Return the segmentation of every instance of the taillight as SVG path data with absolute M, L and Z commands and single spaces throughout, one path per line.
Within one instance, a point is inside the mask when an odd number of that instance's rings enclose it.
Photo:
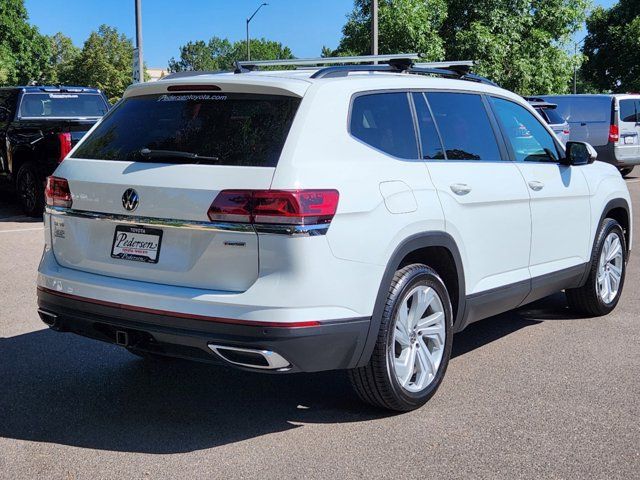
M 46 205 L 60 207 L 71 208 L 72 204 L 72 199 L 70 190 L 67 179 L 51 176 L 47 177 L 45 192 L 45 197 Z
M 223 190 L 218 194 L 207 213 L 211 221 L 240 222 L 245 223 L 291 225 L 313 225 L 330 223 L 336 212 L 339 198 L 339 192 L 335 190 Z
M 608 141 L 611 143 L 617 142 L 620 138 L 619 133 L 619 129 L 617 125 L 610 125 Z
M 570 135 L 570 130 L 563 130 L 563 134 L 568 135 Z
M 66 133 L 58 133 L 59 148 L 59 152 L 58 163 L 62 162 L 67 155 L 68 155 L 72 148 L 72 142 L 71 133 L 66 132 Z

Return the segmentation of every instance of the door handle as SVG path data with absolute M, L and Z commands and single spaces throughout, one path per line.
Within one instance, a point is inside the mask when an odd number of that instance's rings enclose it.
M 528 184 L 530 188 L 534 191 L 539 191 L 543 189 L 545 184 L 539 181 L 529 181 Z
M 450 185 L 450 188 L 454 194 L 462 196 L 470 193 L 472 189 L 469 185 L 460 183 L 455 183 Z

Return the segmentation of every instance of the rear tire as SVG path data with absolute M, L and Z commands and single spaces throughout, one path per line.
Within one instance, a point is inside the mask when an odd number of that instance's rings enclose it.
M 631 173 L 634 169 L 634 167 L 627 167 L 629 168 L 624 168 L 620 169 L 620 172 L 623 178 L 626 177 L 631 174 Z
M 385 409 L 404 412 L 421 407 L 434 395 L 444 377 L 451 353 L 453 316 L 449 294 L 442 280 L 434 270 L 424 264 L 411 264 L 397 271 L 392 280 L 383 313 L 376 343 L 371 358 L 366 366 L 349 370 L 349 377 L 358 396 L 365 402 Z
M 44 182 L 37 169 L 33 163 L 25 163 L 19 170 L 16 179 L 16 191 L 23 210 L 26 215 L 32 217 L 38 217 L 42 216 L 44 208 Z
M 595 246 L 592 255 L 590 271 L 585 285 L 575 289 L 567 289 L 565 293 L 570 308 L 577 312 L 591 316 L 601 316 L 610 313 L 616 306 L 620 298 L 623 289 L 626 271 L 627 253 L 624 231 L 618 222 L 610 218 L 605 218 L 596 236 Z

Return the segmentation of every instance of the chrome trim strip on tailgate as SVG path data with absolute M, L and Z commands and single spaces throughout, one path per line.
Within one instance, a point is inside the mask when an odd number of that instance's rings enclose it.
M 184 228 L 201 230 L 226 231 L 256 233 L 252 225 L 239 223 L 217 223 L 186 220 L 169 219 L 146 217 L 112 214 L 84 211 L 71 209 L 60 207 L 47 206 L 45 209 L 46 213 L 61 216 L 66 216 L 89 219 L 104 220 L 121 223 L 138 225 L 159 226 L 166 228 Z
M 65 207 L 45 206 L 45 212 L 57 216 L 66 216 L 89 219 L 103 220 L 126 224 L 161 227 L 166 228 L 183 228 L 212 231 L 226 231 L 246 233 L 275 234 L 293 236 L 314 236 L 327 234 L 329 224 L 307 225 L 284 225 L 254 224 L 223 222 L 212 222 L 158 218 L 102 213 L 70 209 Z

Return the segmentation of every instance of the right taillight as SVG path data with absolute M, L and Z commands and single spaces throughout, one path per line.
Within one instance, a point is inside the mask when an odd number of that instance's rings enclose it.
M 70 189 L 67 180 L 63 178 L 52 176 L 47 177 L 45 192 L 45 197 L 46 205 L 50 206 L 71 208 L 72 204 L 72 199 Z
M 330 223 L 336 212 L 339 198 L 338 190 L 328 190 L 315 189 L 311 190 L 224 190 L 219 193 L 207 213 L 211 221 L 235 222 L 261 224 L 286 225 L 314 225 Z
M 619 129 L 617 125 L 610 125 L 608 141 L 611 143 L 614 143 L 618 141 L 620 137 L 619 134 Z

